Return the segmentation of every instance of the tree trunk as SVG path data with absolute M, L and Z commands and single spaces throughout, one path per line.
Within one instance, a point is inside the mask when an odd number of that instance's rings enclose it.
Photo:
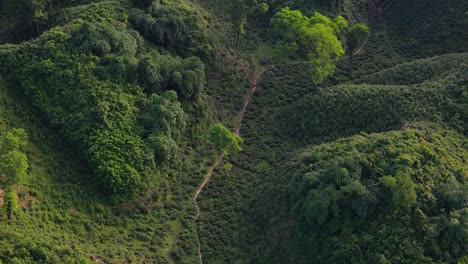
M 38 20 L 36 23 L 37 28 L 36 29 L 36 34 L 38 37 L 40 30 L 40 26 Z
M 349 74 L 350 78 L 352 78 L 353 72 L 353 51 L 351 51 L 349 55 Z

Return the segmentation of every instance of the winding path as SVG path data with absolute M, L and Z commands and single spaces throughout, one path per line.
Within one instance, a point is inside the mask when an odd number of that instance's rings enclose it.
M 198 231 L 199 227 L 198 225 L 198 221 L 200 214 L 200 208 L 198 204 L 198 198 L 200 194 L 204 188 L 211 178 L 214 171 L 224 159 L 224 153 L 219 155 L 215 163 L 206 174 L 202 183 L 195 193 L 193 199 L 194 204 L 196 209 L 195 222 L 196 227 L 195 230 L 196 239 L 198 244 L 198 251 L 199 263 L 203 264 L 203 256 L 201 250 L 201 245 L 199 236 Z M 240 112 L 237 123 L 235 133 L 240 136 L 240 131 L 242 122 L 245 114 L 245 112 L 252 99 L 258 83 L 261 78 L 266 72 L 269 69 L 265 68 L 261 68 L 263 69 L 256 75 L 251 87 L 245 100 L 244 105 Z

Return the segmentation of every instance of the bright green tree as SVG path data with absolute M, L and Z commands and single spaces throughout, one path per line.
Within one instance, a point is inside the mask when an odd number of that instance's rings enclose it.
M 11 219 L 13 212 L 17 210 L 18 208 L 18 199 L 15 191 L 10 185 L 6 190 L 4 198 L 5 206 L 6 211 L 8 219 Z
M 0 159 L 0 173 L 7 177 L 7 184 L 10 185 L 22 182 L 22 180 L 26 177 L 27 173 L 28 165 L 28 161 L 26 155 L 19 149 L 27 144 L 27 136 L 26 132 L 22 129 L 15 128 L 10 131 L 4 134 L 1 140 Z
M 242 149 L 240 145 L 244 140 L 238 135 L 230 131 L 223 125 L 219 123 L 213 125 L 210 130 L 210 134 L 211 140 L 215 145 L 216 149 L 221 150 L 225 153 L 227 153 L 231 151 L 236 153 L 241 151 Z
M 359 23 L 352 26 L 347 33 L 347 38 L 346 40 L 348 56 L 349 56 L 349 70 L 351 76 L 352 74 L 352 68 L 354 53 L 360 48 L 364 45 L 368 38 L 370 33 L 370 30 L 368 26 L 363 23 Z
M 4 198 L 6 211 L 9 220 L 11 218 L 12 214 L 18 207 L 17 196 L 13 187 L 13 185 L 20 183 L 24 180 L 27 174 L 28 162 L 26 155 L 21 151 L 21 147 L 24 147 L 27 143 L 27 133 L 22 129 L 15 128 L 4 134 L 0 139 L 0 176 L 6 177 L 5 186 L 5 194 Z
M 14 184 L 22 182 L 25 178 L 27 174 L 28 165 L 27 158 L 25 154 L 18 150 L 14 150 L 5 154 L 0 157 L 0 172 L 6 176 L 7 176 L 9 184 Z
M 309 19 L 305 16 L 298 10 L 292 10 L 288 7 L 282 9 L 272 18 L 271 23 L 271 28 L 274 33 L 281 37 L 283 41 L 290 45 L 298 41 L 303 31 L 309 24 Z
M 18 150 L 21 147 L 25 146 L 27 143 L 27 135 L 25 131 L 23 129 L 13 128 L 12 130 L 6 133 L 5 134 L 2 139 L 1 143 L 1 147 L 0 151 L 5 154 L 10 151 L 14 150 Z
M 336 68 L 336 62 L 340 57 L 344 55 L 344 49 L 337 35 L 349 25 L 343 17 L 339 16 L 333 20 L 328 17 L 316 12 L 310 17 L 305 16 L 299 11 L 290 9 L 286 7 L 279 11 L 272 19 L 271 23 L 272 31 L 281 37 L 281 41 L 278 46 L 289 53 L 295 53 L 298 55 L 305 55 L 312 65 L 312 81 L 317 84 L 322 82 L 334 73 Z

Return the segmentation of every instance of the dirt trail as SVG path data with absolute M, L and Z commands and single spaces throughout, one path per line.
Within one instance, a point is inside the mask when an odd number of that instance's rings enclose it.
M 198 251 L 199 263 L 203 264 L 203 256 L 201 250 L 201 245 L 198 233 L 198 221 L 200 214 L 200 208 L 198 204 L 198 198 L 200 194 L 204 188 L 211 178 L 214 171 L 224 159 L 224 153 L 219 155 L 214 165 L 210 169 L 207 174 L 206 174 L 202 183 L 195 193 L 193 199 L 194 204 L 196 209 L 195 222 L 196 227 L 195 230 L 196 239 L 198 244 Z M 244 105 L 239 114 L 238 120 L 235 131 L 237 135 L 240 135 L 240 131 L 242 122 L 247 108 L 252 99 L 258 83 L 261 78 L 266 72 L 268 68 L 263 68 L 259 73 L 255 75 L 255 79 L 253 80 L 252 85 L 245 100 Z

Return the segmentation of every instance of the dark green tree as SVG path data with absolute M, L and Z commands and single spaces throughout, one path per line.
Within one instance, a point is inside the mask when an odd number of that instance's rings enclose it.
M 267 3 L 254 0 L 236 0 L 231 12 L 232 16 L 232 21 L 234 29 L 236 33 L 236 40 L 235 45 L 237 46 L 239 44 L 240 36 L 245 34 L 245 25 L 246 27 L 248 17 L 253 15 L 262 14 L 266 13 L 269 9 L 269 7 Z
M 247 18 L 248 8 L 245 3 L 245 0 L 237 0 L 236 3 L 233 8 L 232 13 L 232 21 L 234 29 L 236 33 L 236 40 L 235 45 L 238 46 L 240 38 L 241 35 L 245 34 L 245 26 L 247 22 Z
M 349 28 L 346 37 L 347 50 L 349 58 L 349 73 L 351 77 L 352 75 L 352 71 L 353 59 L 355 54 L 354 53 L 358 51 L 358 49 L 362 48 L 363 46 L 366 42 L 369 36 L 370 32 L 370 30 L 368 26 L 367 26 L 363 23 L 358 23 Z

